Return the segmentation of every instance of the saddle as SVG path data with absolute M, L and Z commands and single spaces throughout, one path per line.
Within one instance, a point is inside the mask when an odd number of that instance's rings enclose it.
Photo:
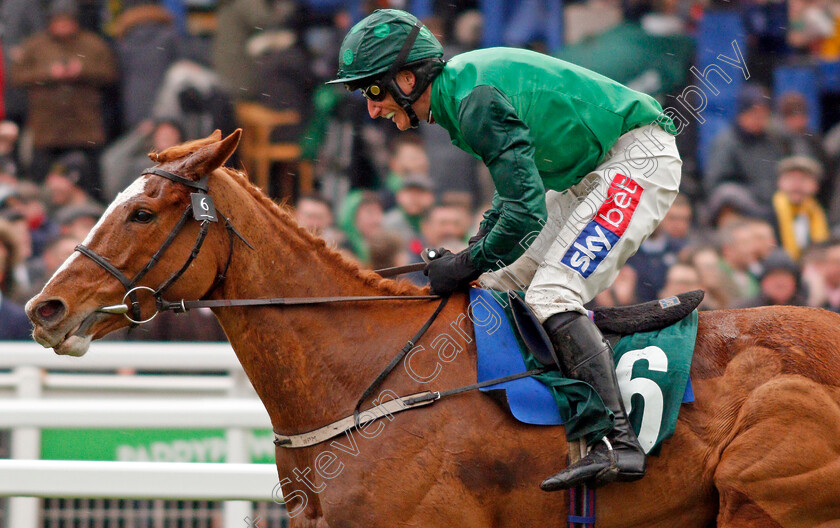
M 613 345 L 620 337 L 640 332 L 647 332 L 663 329 L 685 318 L 703 301 L 704 290 L 694 290 L 679 295 L 658 300 L 621 307 L 599 307 L 592 311 L 592 319 L 604 335 Z M 538 361 L 544 365 L 551 366 L 555 364 L 553 347 L 546 332 L 524 300 L 516 292 L 508 291 L 508 299 L 515 324 L 524 343 Z

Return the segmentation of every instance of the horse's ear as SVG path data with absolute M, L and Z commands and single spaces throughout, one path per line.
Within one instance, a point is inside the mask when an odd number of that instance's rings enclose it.
M 217 141 L 199 149 L 184 160 L 180 167 L 180 172 L 185 175 L 192 174 L 200 177 L 208 174 L 224 164 L 237 148 L 241 136 L 242 130 L 238 129 L 222 140 L 221 137 L 221 131 L 217 130 L 209 137 L 218 137 Z

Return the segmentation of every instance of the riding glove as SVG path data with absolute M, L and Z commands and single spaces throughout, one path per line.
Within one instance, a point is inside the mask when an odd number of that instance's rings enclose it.
M 424 269 L 424 273 L 429 279 L 431 287 L 431 293 L 437 295 L 446 295 L 468 284 L 479 277 L 481 272 L 474 267 L 468 249 L 456 254 L 446 249 L 440 248 L 438 252 L 440 256 L 429 262 Z

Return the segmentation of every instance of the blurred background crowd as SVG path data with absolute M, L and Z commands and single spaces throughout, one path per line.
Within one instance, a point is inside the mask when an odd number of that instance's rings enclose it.
M 660 227 L 593 304 L 614 305 L 642 302 L 698 288 L 707 291 L 703 309 L 790 304 L 840 309 L 840 3 L 835 0 L 591 0 L 587 1 L 389 0 L 1 0 L 0 9 L 2 60 L 0 83 L 0 339 L 29 339 L 29 325 L 20 306 L 38 291 L 92 228 L 108 203 L 151 163 L 145 154 L 221 129 L 225 134 L 243 125 L 247 141 L 233 165 L 243 167 L 274 197 L 288 200 L 301 224 L 362 265 L 374 269 L 416 262 L 423 247 L 465 248 L 492 196 L 492 183 L 483 164 L 452 146 L 444 129 L 430 125 L 402 134 L 387 120 L 370 120 L 363 97 L 323 83 L 335 74 L 338 46 L 351 25 L 375 8 L 406 8 L 420 17 L 444 45 L 447 57 L 479 47 L 501 45 L 531 48 L 585 66 L 652 95 L 683 118 L 678 142 L 684 161 L 681 194 Z M 189 315 L 165 316 L 115 339 L 225 339 L 211 314 L 197 310 Z M 422 272 L 408 278 L 423 285 Z

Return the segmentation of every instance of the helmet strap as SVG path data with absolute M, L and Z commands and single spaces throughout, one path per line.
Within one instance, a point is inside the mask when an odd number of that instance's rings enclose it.
M 397 56 L 383 77 L 389 79 L 395 78 L 397 73 L 402 70 L 414 44 L 416 38 L 423 26 L 418 20 L 412 28 L 402 46 Z
M 439 58 L 426 59 L 421 63 L 415 66 L 402 69 L 409 69 L 413 71 L 415 78 L 415 84 L 410 93 L 406 94 L 403 92 L 396 80 L 396 75 L 383 80 L 383 85 L 391 94 L 396 102 L 406 113 L 410 120 L 411 128 L 416 128 L 419 124 L 419 120 L 412 106 L 419 98 L 443 68 L 445 62 Z
M 409 97 L 417 90 L 412 90 L 412 94 L 407 95 L 403 93 L 396 81 L 396 76 L 403 68 L 419 32 L 422 27 L 422 23 L 417 21 L 409 33 L 396 58 L 382 78 L 383 83 L 399 105 L 403 108 L 410 120 L 411 128 L 416 128 L 419 124 L 419 120 L 411 106 L 417 98 Z
M 417 128 L 419 124 L 419 120 L 412 106 L 418 97 L 419 99 L 419 94 L 414 95 L 417 91 L 418 83 L 416 83 L 414 88 L 410 94 L 404 94 L 404 93 L 399 86 L 395 78 L 391 78 L 384 83 L 384 87 L 391 93 L 396 103 L 400 105 L 410 119 L 410 124 L 411 128 Z

